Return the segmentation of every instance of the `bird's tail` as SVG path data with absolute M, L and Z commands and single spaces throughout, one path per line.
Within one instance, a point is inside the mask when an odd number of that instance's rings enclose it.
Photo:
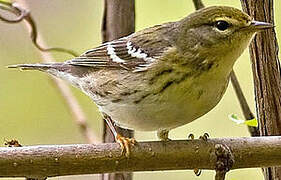
M 75 66 L 72 65 L 67 63 L 38 63 L 36 64 L 23 64 L 11 65 L 7 67 L 10 68 L 19 68 L 22 70 L 38 70 L 52 75 L 65 80 L 69 82 L 75 86 L 80 83 L 80 77 L 82 77 L 86 74 L 88 73 L 88 68 Z
M 60 67 L 64 64 L 62 63 L 39 63 L 35 64 L 19 64 L 6 66 L 9 68 L 18 68 L 22 70 L 36 70 L 45 71 L 51 68 L 51 69 L 55 69 Z

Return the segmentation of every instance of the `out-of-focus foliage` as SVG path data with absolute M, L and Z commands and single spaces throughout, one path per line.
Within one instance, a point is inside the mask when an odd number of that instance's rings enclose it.
M 47 75 L 39 72 L 24 72 L 8 69 L 4 66 L 11 64 L 33 62 L 40 62 L 40 56 L 37 50 L 32 44 L 26 29 L 23 24 L 6 24 L 0 21 L 0 146 L 4 145 L 4 139 L 18 139 L 22 145 L 41 144 L 53 144 L 84 143 L 84 140 L 66 108 L 62 98 L 54 88 Z M 58 46 L 72 49 L 81 53 L 89 48 L 97 46 L 101 41 L 100 29 L 103 5 L 101 0 L 85 0 L 81 1 L 69 0 L 32 0 L 28 1 L 31 12 L 46 43 L 51 46 Z M 213 137 L 234 137 L 249 136 L 246 126 L 238 126 L 228 119 L 229 114 L 234 113 L 243 118 L 243 116 L 233 90 L 230 85 L 224 97 L 217 107 L 205 116 L 196 121 L 171 131 L 171 139 L 186 139 L 189 133 L 194 133 L 196 137 L 208 132 Z M 191 0 L 136 0 L 136 29 L 138 30 L 160 23 L 177 20 L 195 10 Z M 237 62 L 235 69 L 244 91 L 253 111 L 255 111 L 251 69 L 248 53 L 246 51 Z M 205 180 L 213 179 L 214 171 L 204 171 L 200 177 L 195 177 L 192 171 L 171 171 L 167 172 L 135 172 L 134 179 L 139 180 L 146 178 L 153 179 L 196 179 Z M 101 136 L 102 122 L 96 107 L 89 98 L 78 90 L 73 88 L 74 93 L 88 116 L 90 125 L 95 133 Z M 227 174 L 227 179 L 247 180 L 252 179 L 262 179 L 262 172 L 258 169 L 234 170 Z M 215 1 L 205 0 L 205 5 L 226 5 L 240 8 L 240 0 L 219 0 Z M 155 132 L 136 132 L 136 140 L 156 140 Z M 57 61 L 63 61 L 71 57 L 64 54 L 53 53 Z M 276 18 L 277 34 L 281 38 L 280 31 L 281 18 Z M 60 179 L 88 179 L 90 176 L 74 176 Z M 275 17 L 281 16 L 281 11 L 277 8 Z M 276 1 L 275 7 L 281 6 L 280 1 Z M 99 176 L 95 175 L 93 179 Z
M 236 123 L 237 124 L 242 124 L 253 127 L 258 127 L 258 120 L 255 118 L 249 120 L 245 120 L 240 118 L 235 114 L 231 114 L 230 116 L 229 114 L 229 119 Z

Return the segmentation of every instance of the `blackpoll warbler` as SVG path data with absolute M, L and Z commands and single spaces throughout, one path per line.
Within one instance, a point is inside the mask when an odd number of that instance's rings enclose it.
M 110 117 L 117 125 L 131 129 L 149 131 L 158 131 L 158 137 L 163 140 L 167 140 L 169 130 L 186 124 L 209 112 L 221 99 L 229 82 L 229 76 L 235 62 L 247 46 L 255 33 L 260 30 L 272 28 L 272 24 L 255 21 L 249 16 L 238 9 L 222 6 L 214 6 L 201 9 L 178 21 L 163 24 L 148 28 L 117 40 L 105 43 L 96 48 L 88 50 L 80 56 L 62 63 L 46 64 L 25 64 L 9 66 L 23 69 L 40 70 L 66 80 L 90 96 L 97 105 L 112 129 L 116 139 L 125 150 L 129 153 L 130 140 L 117 134 L 110 122 Z

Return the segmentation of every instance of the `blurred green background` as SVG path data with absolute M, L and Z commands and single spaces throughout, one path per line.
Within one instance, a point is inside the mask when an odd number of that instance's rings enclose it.
M 4 67 L 10 64 L 40 62 L 40 55 L 37 49 L 32 44 L 27 31 L 23 23 L 17 24 L 7 24 L 0 21 L 0 146 L 4 145 L 4 139 L 18 139 L 23 145 L 86 143 L 79 131 L 78 127 L 74 124 L 62 98 L 49 79 L 48 75 L 38 72 L 22 72 Z M 50 46 L 58 46 L 75 50 L 80 53 L 101 43 L 100 29 L 103 9 L 103 0 L 85 0 L 81 1 L 73 0 L 28 0 L 28 6 L 46 43 Z M 194 133 L 196 137 L 207 131 L 212 137 L 240 137 L 249 136 L 246 126 L 237 125 L 228 119 L 228 114 L 235 113 L 243 117 L 231 84 L 228 89 L 220 104 L 205 116 L 185 126 L 175 129 L 171 133 L 171 139 L 186 139 L 189 133 Z M 195 10 L 191 0 L 136 0 L 136 30 L 169 21 L 174 21 L 184 17 Z M 235 69 L 252 110 L 255 111 L 252 77 L 248 51 L 246 51 L 235 65 Z M 164 171 L 162 172 L 139 172 L 134 174 L 134 180 L 141 180 L 145 178 L 154 179 L 198 179 L 202 180 L 213 179 L 214 171 L 204 171 L 200 177 L 196 177 L 192 171 Z M 102 121 L 97 109 L 88 97 L 72 87 L 73 92 L 78 99 L 89 120 L 92 129 L 98 137 L 101 137 L 102 127 Z M 227 180 L 255 180 L 262 179 L 261 169 L 244 169 L 231 171 L 227 175 Z M 241 8 L 239 0 L 204 0 L 206 5 L 226 5 Z M 156 140 L 155 132 L 136 132 L 137 141 L 146 140 Z M 50 179 L 97 179 L 99 175 L 79 176 L 52 178 Z M 53 54 L 57 61 L 63 61 L 72 57 L 59 53 Z M 275 17 L 281 16 L 281 11 L 276 7 L 281 7 L 281 1 L 275 1 Z M 280 30 L 281 18 L 276 18 L 277 30 L 277 36 L 280 37 Z

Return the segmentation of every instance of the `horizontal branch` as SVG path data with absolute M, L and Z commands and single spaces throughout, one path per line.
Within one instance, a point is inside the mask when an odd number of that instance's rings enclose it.
M 69 145 L 50 145 L 17 147 L 6 147 L 0 148 L 0 177 L 25 177 L 38 178 L 58 176 L 116 172 L 133 171 L 179 170 L 180 169 L 215 169 L 218 159 L 215 147 L 223 145 L 227 147 L 231 152 L 233 160 L 232 169 L 260 167 L 281 166 L 281 137 L 273 137 L 232 138 L 223 139 L 193 140 L 180 140 L 165 142 L 141 142 L 133 147 L 129 159 L 121 154 L 121 150 L 119 145 L 115 143 L 110 143 L 94 145 L 89 144 Z

